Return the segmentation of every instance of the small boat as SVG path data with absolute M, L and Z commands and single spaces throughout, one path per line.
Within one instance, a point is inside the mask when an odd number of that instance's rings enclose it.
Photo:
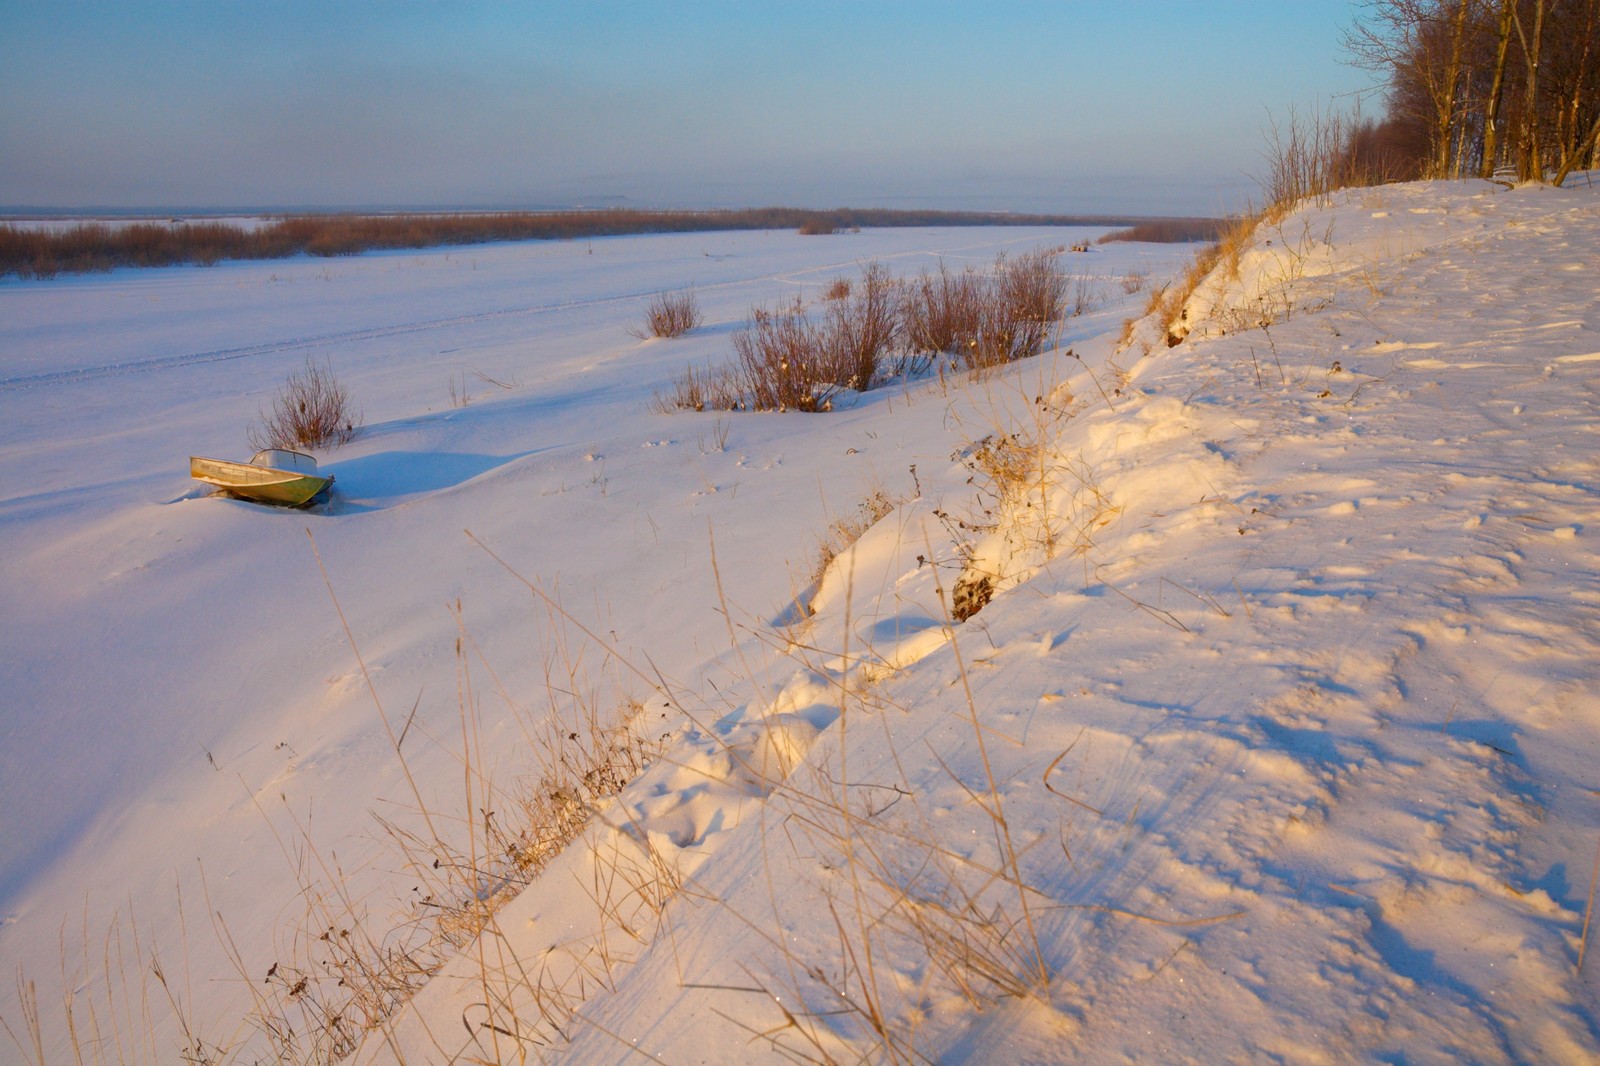
M 266 449 L 256 453 L 248 464 L 191 455 L 191 476 L 195 479 L 218 487 L 235 496 L 260 502 L 297 507 L 306 506 L 328 490 L 334 479 L 332 475 L 319 475 L 315 458 L 303 453 L 286 449 Z

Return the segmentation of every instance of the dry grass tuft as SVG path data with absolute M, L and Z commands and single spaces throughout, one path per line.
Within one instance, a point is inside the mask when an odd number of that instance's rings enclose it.
M 676 411 L 734 410 L 740 406 L 740 395 L 727 368 L 697 368 L 690 366 L 666 389 L 656 391 L 650 408 L 657 413 L 669 413 Z
M 817 559 L 811 578 L 814 584 L 820 583 L 829 566 L 837 556 L 856 541 L 875 524 L 890 513 L 904 501 L 880 486 L 868 493 L 853 511 L 832 521 L 825 532 L 818 539 Z
M 701 325 L 703 318 L 693 288 L 676 292 L 661 292 L 653 297 L 647 310 L 644 324 L 630 329 L 630 334 L 640 339 L 651 337 L 672 338 L 681 336 Z

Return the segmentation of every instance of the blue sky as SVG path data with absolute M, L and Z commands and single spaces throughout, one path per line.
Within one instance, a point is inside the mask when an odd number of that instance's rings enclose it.
M 374 3 L 353 0 L 159 3 L 0 0 L 0 204 L 55 206 L 291 206 L 560 205 L 609 202 L 695 206 L 871 206 L 1189 214 L 1234 210 L 1253 193 L 1268 116 L 1340 102 L 1370 79 L 1343 62 L 1339 36 L 1359 12 L 1353 0 L 1060 0 L 1054 3 L 774 2 Z

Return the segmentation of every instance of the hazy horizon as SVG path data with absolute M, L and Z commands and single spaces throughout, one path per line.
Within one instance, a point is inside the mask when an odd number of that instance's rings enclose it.
M 565 207 L 623 200 L 636 207 L 873 207 L 1067 214 L 1217 215 L 1240 209 L 1254 194 L 1264 131 L 1274 114 L 1345 101 L 1367 78 L 1340 61 L 1340 32 L 1357 14 L 1352 0 L 1311 0 L 1281 7 L 1241 2 L 1004 3 L 979 9 L 950 3 L 744 5 L 730 2 L 488 5 L 135 2 L 43 6 L 0 0 L 0 144 L 0 203 L 36 211 L 293 208 Z

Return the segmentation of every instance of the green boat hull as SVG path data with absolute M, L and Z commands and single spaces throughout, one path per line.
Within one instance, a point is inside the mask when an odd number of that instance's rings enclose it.
M 276 450 L 260 453 L 249 464 L 191 455 L 191 477 L 217 487 L 234 496 L 258 502 L 294 507 L 308 506 L 331 487 L 334 477 L 308 471 L 305 467 L 315 468 L 314 460 L 300 453 Z M 287 469 L 282 466 L 265 464 L 276 459 L 286 459 L 302 469 Z

